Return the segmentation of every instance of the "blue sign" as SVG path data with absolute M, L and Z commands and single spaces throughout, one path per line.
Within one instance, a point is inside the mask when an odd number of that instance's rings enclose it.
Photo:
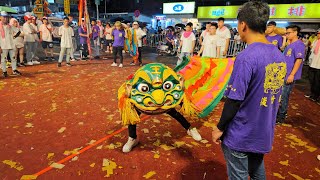
M 182 4 L 178 4 L 174 6 L 173 7 L 173 11 L 178 12 L 180 12 L 184 10 L 184 6 Z

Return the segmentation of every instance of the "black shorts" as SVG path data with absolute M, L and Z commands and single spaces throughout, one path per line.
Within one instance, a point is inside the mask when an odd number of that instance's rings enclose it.
M 45 49 L 48 48 L 53 48 L 53 43 L 51 42 L 42 41 L 42 43 L 41 43 L 43 48 Z
M 107 46 L 110 46 L 108 45 L 112 46 L 113 42 L 112 40 L 108 40 L 108 39 L 105 41 Z

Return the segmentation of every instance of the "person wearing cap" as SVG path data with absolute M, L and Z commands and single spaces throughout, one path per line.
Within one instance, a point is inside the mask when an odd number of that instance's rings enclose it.
M 47 17 L 43 17 L 42 20 L 43 20 L 43 24 L 41 24 L 39 29 L 40 35 L 40 41 L 44 50 L 46 56 L 44 60 L 46 61 L 48 60 L 53 61 L 55 60 L 53 56 L 53 51 L 52 34 L 53 29 L 52 26 L 48 23 L 48 19 Z M 48 53 L 48 49 L 49 49 L 51 54 L 51 58 L 49 60 Z
M 92 28 L 92 37 L 95 51 L 95 55 L 94 57 L 95 59 L 99 59 L 100 58 L 99 55 L 100 55 L 99 48 L 100 44 L 99 46 L 99 39 L 100 29 L 96 23 L 96 20 L 92 20 L 91 22 Z
M 114 28 L 111 34 L 114 40 L 113 47 L 112 46 L 113 52 L 114 61 L 111 66 L 116 67 L 117 65 L 116 58 L 118 53 L 120 57 L 120 62 L 119 67 L 122 68 L 123 66 L 123 58 L 122 51 L 124 48 L 124 43 L 125 39 L 127 36 L 122 26 L 120 21 L 117 21 L 115 24 L 115 30 Z
M 102 24 L 101 20 L 97 20 L 97 26 L 98 26 L 100 31 L 99 32 L 98 44 L 100 45 L 100 50 L 103 50 L 103 46 L 105 42 L 104 37 L 104 28 Z
M 138 42 L 138 54 L 139 66 L 142 66 L 142 39 L 145 35 L 146 37 L 146 34 L 139 26 L 138 22 L 133 22 L 133 27 L 132 27 L 135 32 Z M 135 65 L 135 63 L 133 62 L 129 65 Z
M 317 102 L 318 105 L 320 105 L 320 28 L 317 32 L 317 39 L 312 43 L 311 48 L 312 46 L 311 53 L 311 54 L 309 58 L 310 59 L 309 64 L 310 62 L 309 72 L 310 90 L 311 91 L 309 95 L 305 95 L 305 97 L 306 97 L 313 101 Z
M 58 67 L 59 67 L 63 66 L 61 65 L 63 58 L 63 57 L 66 51 L 66 66 L 71 67 L 69 66 L 73 66 L 70 63 L 70 56 L 72 45 L 73 47 L 72 40 L 73 35 L 74 37 L 74 32 L 72 28 L 69 25 L 69 18 L 67 17 L 64 18 L 64 23 L 59 29 L 59 34 L 61 37 L 61 45 L 60 43 L 61 48 L 58 63 Z
M 89 37 L 87 32 L 87 28 L 83 18 L 81 22 L 81 24 L 78 30 L 78 31 L 80 38 L 80 59 L 85 61 L 86 60 L 89 53 L 88 52 L 88 46 L 87 41 Z
M 268 21 L 266 33 L 267 34 L 266 37 L 268 41 L 277 47 L 278 47 L 279 50 L 283 50 L 285 45 L 284 43 L 283 45 L 283 37 L 280 35 L 276 34 L 275 29 L 276 31 L 276 22 L 274 21 L 270 21 L 269 23 Z
M 16 18 L 11 18 L 10 21 L 10 25 L 12 29 L 14 34 L 13 39 L 14 45 L 16 49 L 16 52 L 15 57 L 16 55 L 17 59 L 19 54 L 19 58 L 20 62 L 20 64 L 18 60 L 17 61 L 17 65 L 18 67 L 22 67 L 25 66 L 24 63 L 24 34 L 22 29 L 19 24 L 19 23 Z
M 8 61 L 8 54 L 9 52 L 12 67 L 13 75 L 21 75 L 21 73 L 17 70 L 16 53 L 16 49 L 14 45 L 13 38 L 14 33 L 11 27 L 8 23 L 9 23 L 9 17 L 7 13 L 3 11 L 0 14 L 0 20 L 1 18 L 0 27 L 0 43 L 1 61 L 1 65 L 4 77 L 8 77 L 7 69 L 6 64 L 7 59 Z
M 31 24 L 32 20 L 32 16 L 28 15 L 27 15 L 24 17 L 26 21 L 23 25 L 23 31 L 25 35 L 24 39 L 25 43 L 26 55 L 27 65 L 32 66 L 32 65 L 37 63 L 38 62 L 33 63 L 32 59 L 36 50 L 35 43 L 35 38 L 34 34 L 36 34 L 36 32 L 32 25 Z
M 277 116 L 277 124 L 283 124 L 287 115 L 287 111 L 289 103 L 289 97 L 295 83 L 295 81 L 301 79 L 302 72 L 302 68 L 305 55 L 305 46 L 303 42 L 302 41 L 298 39 L 298 33 L 299 35 L 301 29 L 299 26 L 295 25 L 291 25 L 287 27 L 286 28 L 286 34 L 287 40 L 291 43 L 285 48 L 284 53 L 286 59 L 287 73 L 285 77 L 285 81 L 283 86 L 281 98 L 281 104 L 280 104 Z

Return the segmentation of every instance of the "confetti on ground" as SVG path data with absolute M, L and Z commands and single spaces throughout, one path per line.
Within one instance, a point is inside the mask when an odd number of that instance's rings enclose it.
M 15 152 L 19 154 L 23 152 L 22 150 L 18 150 Z
M 302 139 L 297 138 L 297 136 L 289 133 L 290 134 L 286 134 L 286 140 L 290 142 L 290 146 L 293 147 L 298 146 L 305 147 L 309 152 L 313 152 L 317 150 L 317 148 L 313 147 L 307 145 L 308 143 L 304 141 L 300 140 Z
M 203 126 L 212 128 L 216 127 L 216 124 L 215 123 L 211 123 L 206 121 L 206 122 L 203 123 Z
M 21 180 L 32 180 L 37 179 L 38 176 L 34 175 L 23 175 L 21 178 Z
M 141 130 L 146 134 L 150 133 L 149 132 L 149 130 L 145 128 Z
M 11 167 L 9 168 L 13 168 L 19 171 L 23 170 L 24 168 L 20 163 L 12 161 L 13 160 L 3 160 L 2 162 L 7 165 Z
M 317 158 L 320 162 L 320 155 L 317 155 Z
M 95 143 L 96 141 L 97 140 L 92 140 L 88 143 L 87 144 L 87 145 L 91 145 Z
M 151 171 L 149 172 L 143 176 L 145 179 L 148 179 L 155 175 L 157 173 L 155 171 Z
M 295 174 L 288 172 L 288 174 L 289 174 L 297 180 L 311 180 L 309 179 L 305 179 Z
M 47 158 L 49 160 L 51 160 L 53 158 L 54 154 L 55 153 L 48 153 Z
M 49 166 L 57 169 L 61 169 L 66 165 L 57 163 L 53 163 Z
M 273 173 L 273 177 L 274 176 L 280 179 L 284 179 L 286 178 L 281 175 L 282 174 L 277 173 Z
M 66 127 L 63 127 L 59 129 L 58 132 L 59 133 L 63 133 L 66 129 Z
M 103 145 L 101 145 L 96 148 L 97 149 L 102 149 Z
M 167 131 L 169 132 L 164 133 L 164 135 L 162 136 L 167 137 L 172 137 L 171 134 L 171 132 Z
M 26 119 L 30 119 L 37 113 L 27 113 L 25 116 Z
M 165 150 L 168 151 L 169 150 L 176 149 L 176 147 L 165 145 L 167 144 L 161 144 L 160 147 Z
M 186 143 L 183 141 L 176 141 L 174 144 L 174 146 L 178 148 L 184 145 Z
M 83 125 L 84 123 L 83 122 L 79 122 L 78 125 Z
M 91 165 L 90 163 L 90 167 L 92 167 L 92 169 L 95 165 L 95 163 L 92 163 Z
M 279 162 L 280 164 L 285 166 L 289 166 L 289 160 L 285 160 L 287 161 L 281 161 Z
M 55 112 L 57 109 L 57 104 L 56 103 L 52 103 L 51 105 L 50 112 Z
M 112 161 L 107 159 L 103 159 L 103 164 L 102 171 L 107 171 L 107 175 L 104 177 L 111 177 L 109 176 L 114 174 L 114 169 L 118 168 L 117 167 L 117 164 L 116 163 Z
M 30 128 L 34 127 L 32 123 L 27 123 L 25 126 L 25 127 Z
M 72 158 L 72 161 L 76 161 L 80 158 L 77 156 L 76 156 Z

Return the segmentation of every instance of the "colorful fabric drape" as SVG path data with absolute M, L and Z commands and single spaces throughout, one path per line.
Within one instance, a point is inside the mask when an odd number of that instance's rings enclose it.
M 126 29 L 128 38 L 125 41 L 125 49 L 129 51 L 130 56 L 132 56 L 134 64 L 135 63 L 139 62 L 138 61 L 138 55 L 139 57 L 138 48 L 138 41 L 136 33 L 137 32 L 133 29 Z
M 199 111 L 199 117 L 204 117 L 208 115 L 220 101 L 223 96 L 224 92 L 226 88 L 233 69 L 234 58 L 217 59 L 212 58 L 193 57 L 187 58 L 178 66 L 174 69 L 184 78 L 185 93 L 187 97 L 196 107 Z

